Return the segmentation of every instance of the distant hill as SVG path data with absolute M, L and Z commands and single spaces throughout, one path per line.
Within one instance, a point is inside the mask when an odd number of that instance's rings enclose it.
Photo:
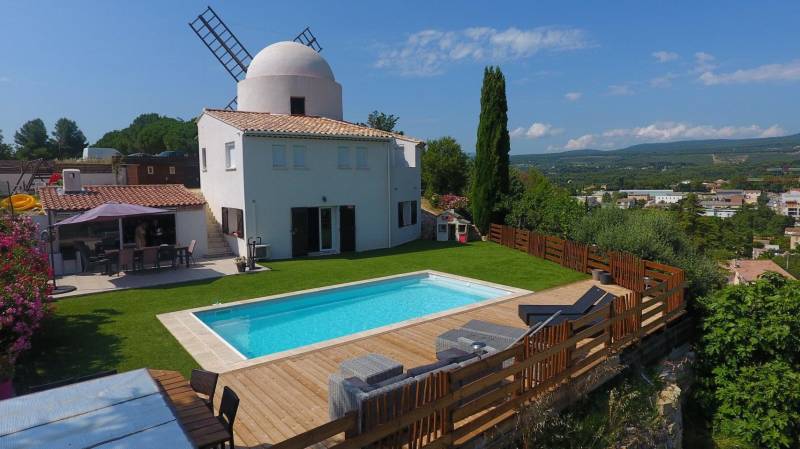
M 772 168 L 800 168 L 800 133 L 788 136 L 769 138 L 703 140 L 640 144 L 620 149 L 607 151 L 590 149 L 543 154 L 514 155 L 510 156 L 511 164 L 521 167 L 536 167 L 561 184 L 570 184 L 574 187 L 599 183 L 622 183 L 629 187 L 665 187 L 683 180 L 701 181 L 715 179 L 729 179 L 735 177 L 761 177 L 776 173 Z M 796 179 L 797 170 L 790 170 Z

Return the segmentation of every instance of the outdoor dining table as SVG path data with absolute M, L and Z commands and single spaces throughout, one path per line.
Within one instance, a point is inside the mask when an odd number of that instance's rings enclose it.
M 0 401 L 0 448 L 133 448 L 153 447 L 192 448 L 215 444 L 229 436 L 227 431 L 189 387 L 187 381 L 177 372 L 140 369 Z M 196 401 L 188 397 L 190 392 Z

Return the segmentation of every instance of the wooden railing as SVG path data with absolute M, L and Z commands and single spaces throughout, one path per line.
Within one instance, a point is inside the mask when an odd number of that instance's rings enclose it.
M 438 449 L 460 444 L 516 410 L 523 404 L 556 389 L 565 382 L 585 376 L 595 367 L 622 349 L 636 344 L 647 335 L 661 329 L 685 314 L 683 270 L 640 259 L 625 253 L 601 254 L 595 247 L 505 226 L 492 225 L 491 240 L 582 272 L 590 272 L 592 268 L 600 268 L 613 273 L 616 283 L 632 291 L 576 320 L 540 328 L 518 344 L 457 369 L 434 373 L 421 381 L 367 400 L 363 405 L 360 419 L 353 413 L 274 445 L 271 449 L 298 449 L 318 445 L 336 449 L 353 449 L 367 447 L 398 449 Z M 343 433 L 345 437 L 332 442 L 330 438 Z

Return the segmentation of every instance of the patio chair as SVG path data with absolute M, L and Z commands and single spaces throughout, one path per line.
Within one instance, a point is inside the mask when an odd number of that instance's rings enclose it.
M 156 268 L 158 260 L 158 247 L 146 247 L 141 250 L 141 260 L 140 264 L 142 269 L 146 266 Z
M 238 396 L 232 389 L 225 385 L 223 391 L 219 409 L 218 419 L 226 428 L 230 434 L 230 438 L 227 442 L 231 449 L 235 449 L 233 428 L 235 419 L 240 401 Z M 221 446 L 224 447 L 224 441 Z
M 134 261 L 134 250 L 130 248 L 124 248 L 118 252 L 117 261 L 117 271 L 127 271 L 131 270 L 135 268 Z
M 219 376 L 219 374 L 212 372 L 199 369 L 193 369 L 191 373 L 190 384 L 191 388 L 200 396 L 209 408 L 213 411 L 213 400 Z
M 160 245 L 158 248 L 157 258 L 156 263 L 158 268 L 161 268 L 161 262 L 166 261 L 170 263 L 172 268 L 176 268 L 176 264 L 177 254 L 174 245 Z
M 81 260 L 82 272 L 92 272 L 95 267 L 100 266 L 104 268 L 103 274 L 109 274 L 111 267 L 111 259 L 104 257 L 91 256 L 89 248 L 84 242 L 75 242 L 75 247 Z
M 187 259 L 186 263 L 190 266 L 194 263 L 193 253 L 195 249 L 197 242 L 196 240 L 191 240 L 186 251 L 185 252 L 185 256 Z

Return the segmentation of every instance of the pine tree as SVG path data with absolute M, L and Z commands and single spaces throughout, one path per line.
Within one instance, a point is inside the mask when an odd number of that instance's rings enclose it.
M 505 91 L 505 80 L 500 67 L 485 67 L 481 96 L 481 109 L 477 135 L 475 166 L 470 194 L 474 222 L 482 233 L 486 233 L 493 221 L 500 223 L 504 221 L 503 213 L 498 208 L 501 197 L 509 192 L 509 161 L 510 141 L 507 126 L 507 103 Z

